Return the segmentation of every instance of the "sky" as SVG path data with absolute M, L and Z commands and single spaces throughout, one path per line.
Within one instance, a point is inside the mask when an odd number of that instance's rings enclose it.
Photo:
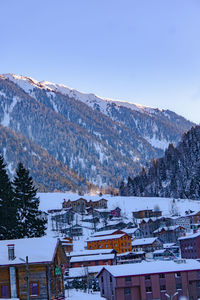
M 40 81 L 45 80 L 57 83 L 61 83 L 87 93 L 94 93 L 102 97 L 123 100 L 149 106 L 170 109 L 196 123 L 200 123 L 200 0 L 27 0 L 0 0 L 0 73 L 13 73 L 32 77 Z

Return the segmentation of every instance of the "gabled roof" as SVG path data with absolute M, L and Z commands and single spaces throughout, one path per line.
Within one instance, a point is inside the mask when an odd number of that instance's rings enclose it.
M 11 265 L 22 264 L 26 263 L 22 260 L 26 260 L 26 256 L 28 256 L 28 261 L 30 264 L 35 263 L 39 263 L 52 262 L 58 245 L 58 240 L 55 238 L 40 237 L 42 238 L 28 238 L 12 240 L 4 240 L 0 241 L 0 266 L 7 265 Z M 8 245 L 10 244 L 14 244 L 15 258 L 14 260 L 9 260 L 8 257 Z
M 90 255 L 91 257 L 91 255 L 106 254 L 116 253 L 116 250 L 112 249 L 99 249 L 95 250 L 90 250 L 76 251 L 70 252 L 70 254 L 66 256 L 74 257 L 75 255 L 76 257 L 79 256 L 86 256 Z
M 105 240 L 118 239 L 125 235 L 127 236 L 128 235 L 124 233 L 122 234 L 110 235 L 95 237 L 91 237 L 85 241 L 89 242 L 96 241 Z
M 157 240 L 159 239 L 156 237 L 152 237 L 154 238 L 148 238 L 136 239 L 132 241 L 132 245 L 133 247 L 136 246 L 149 245 L 153 243 Z
M 183 271 L 200 270 L 200 263 L 196 260 L 191 259 L 187 260 L 183 260 L 183 262 L 177 260 L 177 262 L 175 261 L 163 261 L 143 262 L 134 264 L 134 268 L 132 264 L 127 264 L 110 266 L 106 266 L 98 273 L 97 278 L 105 268 L 105 270 L 106 270 L 115 277 L 131 276 L 142 275 L 151 274 L 155 274 L 171 272 L 179 272 Z
M 115 254 L 101 254 L 97 255 L 93 255 L 85 256 L 81 256 L 75 257 L 75 256 L 70 259 L 70 263 L 80 262 L 91 261 L 106 260 L 113 259 L 115 258 Z
M 185 236 L 179 238 L 179 240 L 190 239 L 195 238 L 199 236 L 200 236 L 200 232 L 195 233 L 189 234 Z

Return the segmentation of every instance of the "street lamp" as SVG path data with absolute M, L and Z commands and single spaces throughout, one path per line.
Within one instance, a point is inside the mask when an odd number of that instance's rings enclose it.
M 19 258 L 20 260 L 26 263 L 26 275 L 27 289 L 27 300 L 29 300 L 29 273 L 28 260 L 28 256 L 26 256 L 26 260 L 22 259 L 24 258 Z
M 173 299 L 177 294 L 178 296 L 178 292 L 176 292 L 172 295 L 168 295 L 166 292 L 165 294 L 170 300 L 174 300 Z

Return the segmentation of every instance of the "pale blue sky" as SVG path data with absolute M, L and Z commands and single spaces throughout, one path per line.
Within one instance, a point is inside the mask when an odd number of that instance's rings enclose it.
M 200 124 L 200 0 L 27 0 L 0 0 L 0 73 L 15 73 L 32 77 L 38 80 L 46 80 L 64 84 L 82 91 L 94 93 L 100 96 L 119 99 L 156 107 L 171 109 Z

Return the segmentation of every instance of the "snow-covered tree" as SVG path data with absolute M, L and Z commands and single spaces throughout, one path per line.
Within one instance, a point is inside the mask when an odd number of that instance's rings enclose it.
M 7 174 L 6 169 L 6 165 L 2 156 L 0 154 L 0 239 L 8 239 L 15 238 L 16 230 L 16 207 L 15 202 L 13 196 L 13 192 L 12 185 Z
M 42 217 L 42 213 L 39 209 L 39 198 L 36 196 L 37 190 L 34 186 L 32 178 L 29 174 L 29 171 L 25 169 L 22 163 L 19 163 L 16 171 L 16 175 L 13 182 L 14 190 L 14 198 L 17 204 L 17 216 L 19 237 L 39 237 L 44 235 L 46 227 L 45 228 L 46 223 L 46 219 Z

